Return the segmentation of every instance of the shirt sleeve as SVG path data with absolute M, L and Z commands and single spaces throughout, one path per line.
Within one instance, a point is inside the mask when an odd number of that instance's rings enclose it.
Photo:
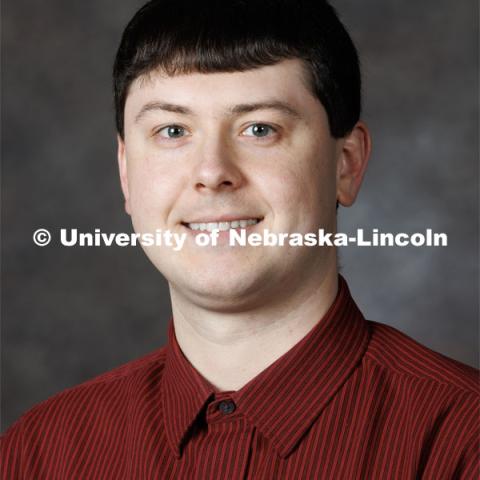
M 461 460 L 460 461 L 457 470 L 458 474 L 454 477 L 462 480 L 480 480 L 480 434 L 475 434 L 472 440 L 468 445 Z
M 1 480 L 24 480 L 22 461 L 23 457 L 23 445 L 22 420 L 20 419 L 10 427 L 0 439 L 0 476 Z

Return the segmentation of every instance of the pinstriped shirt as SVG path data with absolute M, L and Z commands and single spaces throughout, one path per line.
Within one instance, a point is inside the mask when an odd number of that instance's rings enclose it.
M 200 375 L 184 356 L 175 338 L 174 325 L 170 322 L 167 345 L 149 355 L 55 396 L 30 410 L 7 431 L 2 440 L 2 479 L 52 480 L 57 479 L 143 480 L 156 479 L 272 479 L 431 479 L 480 479 L 479 440 L 479 378 L 476 370 L 429 350 L 392 327 L 365 320 L 354 302 L 344 279 L 340 276 L 337 297 L 328 311 L 302 340 L 238 391 L 218 392 Z

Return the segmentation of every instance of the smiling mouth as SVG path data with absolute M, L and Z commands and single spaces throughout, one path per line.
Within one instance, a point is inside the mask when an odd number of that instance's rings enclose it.
M 261 222 L 264 218 L 246 218 L 230 221 L 206 222 L 189 222 L 191 223 L 182 222 L 182 226 L 183 225 L 191 230 L 198 231 L 206 231 L 211 232 L 215 230 L 226 231 L 231 229 L 246 228 L 257 224 Z

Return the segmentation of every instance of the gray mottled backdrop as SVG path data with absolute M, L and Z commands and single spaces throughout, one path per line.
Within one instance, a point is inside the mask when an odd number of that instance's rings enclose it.
M 3 1 L 3 40 L 2 125 L 3 129 L 2 212 L 2 408 L 4 428 L 28 408 L 54 394 L 163 345 L 170 306 L 165 282 L 139 249 L 34 247 L 31 237 L 34 230 L 42 226 L 56 232 L 61 227 L 112 232 L 131 231 L 129 219 L 123 212 L 121 192 L 117 180 L 110 73 L 112 61 L 123 26 L 142 1 L 90 0 L 80 2 L 7 0 Z M 374 152 L 361 195 L 353 208 L 340 210 L 340 228 L 349 232 L 359 227 L 411 232 L 429 227 L 449 234 L 448 248 L 347 248 L 341 252 L 342 270 L 359 305 L 368 318 L 391 324 L 433 349 L 471 365 L 478 365 L 478 231 L 477 14 L 475 1 L 425 0 L 418 2 L 399 0 L 334 0 L 359 47 L 364 66 L 365 116 L 373 132 Z

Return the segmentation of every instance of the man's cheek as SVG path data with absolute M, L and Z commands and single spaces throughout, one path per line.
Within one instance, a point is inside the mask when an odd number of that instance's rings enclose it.
M 143 183 L 136 186 L 131 193 L 130 201 L 132 212 L 132 220 L 134 224 L 143 229 L 152 227 L 157 229 L 157 226 L 151 223 L 159 224 L 162 221 L 161 214 L 162 201 L 158 193 L 151 184 L 147 184 Z
M 287 172 L 274 178 L 273 177 L 271 184 L 271 188 L 266 192 L 267 198 L 271 201 L 272 205 L 281 211 L 287 211 L 293 208 L 297 208 L 302 206 L 303 200 L 305 193 L 305 182 L 299 183 L 299 179 L 295 172 Z M 303 185 L 300 188 L 299 185 Z

